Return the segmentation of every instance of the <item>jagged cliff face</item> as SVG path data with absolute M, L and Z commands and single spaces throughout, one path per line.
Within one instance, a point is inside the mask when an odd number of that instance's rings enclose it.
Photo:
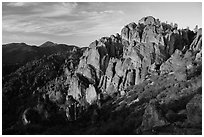
M 18 111 L 14 111 L 17 119 L 19 115 L 23 117 L 22 120 L 26 126 L 29 122 L 37 123 L 47 121 L 55 123 L 60 122 L 77 120 L 83 117 L 84 113 L 88 113 L 89 107 L 96 105 L 102 113 L 107 108 L 111 108 L 104 113 L 111 116 L 126 110 L 130 117 L 124 118 L 128 120 L 136 115 L 139 121 L 135 121 L 134 130 L 134 134 L 140 134 L 144 131 L 154 129 L 152 128 L 166 126 L 173 122 L 179 122 L 171 117 L 175 116 L 192 124 L 200 124 L 201 103 L 200 105 L 201 98 L 200 91 L 202 87 L 201 83 L 202 53 L 202 28 L 195 33 L 187 29 L 178 29 L 176 23 L 174 26 L 163 23 L 151 16 L 140 19 L 137 23 L 133 22 L 123 27 L 120 34 L 112 35 L 109 37 L 104 37 L 91 43 L 88 48 L 84 49 L 73 48 L 71 52 L 61 56 L 59 55 L 48 57 L 49 61 L 52 57 L 52 62 L 45 67 L 46 69 L 42 67 L 47 58 L 45 56 L 41 61 L 27 66 L 6 77 L 3 84 L 3 104 L 9 104 L 9 99 L 20 100 L 22 96 L 29 97 L 29 100 L 33 100 L 32 105 L 23 106 L 24 101 L 18 104 L 22 107 Z M 13 114 L 8 109 L 13 106 L 11 104 L 2 111 L 11 115 Z M 19 85 L 17 79 L 13 78 L 16 74 L 22 81 Z M 34 79 L 35 82 L 23 81 L 30 77 Z M 37 121 L 29 115 L 34 115 L 41 118 Z M 192 115 L 194 106 L 196 106 L 195 112 L 196 116 Z M 47 48 L 55 46 L 49 42 Z M 111 98 L 111 105 L 105 102 Z M 17 95 L 18 93 L 22 94 L 12 98 L 12 94 Z M 17 88 L 9 88 L 16 84 L 17 82 Z M 56 60 L 60 60 L 60 63 L 56 65 Z M 99 115 L 94 110 L 93 115 Z M 106 115 L 100 117 L 104 120 Z M 11 101 L 16 107 L 15 101 Z M 42 84 L 41 81 L 47 81 Z M 19 92 L 13 92 L 15 89 Z M 34 66 L 37 64 L 39 68 Z M 181 104 L 177 104 L 180 100 Z
M 189 30 L 178 30 L 176 26 L 164 26 L 167 24 L 161 24 L 159 20 L 149 16 L 141 19 L 138 23 L 131 23 L 125 26 L 121 31 L 121 35 L 117 34 L 109 37 L 104 37 L 91 43 L 88 49 L 84 52 L 76 69 L 72 72 L 72 76 L 68 76 L 67 79 L 71 79 L 67 91 L 66 96 L 71 96 L 83 106 L 90 105 L 98 101 L 100 95 L 107 95 L 111 96 L 117 94 L 123 95 L 129 86 L 137 85 L 143 82 L 146 76 L 153 72 L 157 71 L 161 71 L 161 73 L 168 73 L 176 70 L 171 68 L 176 66 L 175 62 L 180 66 L 176 67 L 178 68 L 186 63 L 181 59 L 180 60 L 176 57 L 175 61 L 170 61 L 177 55 L 182 54 L 180 50 L 184 49 L 189 46 L 189 41 L 188 36 Z M 200 51 L 201 47 L 200 32 L 198 32 L 198 35 L 194 41 L 190 46 L 190 48 L 196 50 L 196 49 Z M 180 49 L 174 54 L 173 54 L 176 49 Z M 172 55 L 171 59 L 168 57 Z M 170 64 L 167 62 L 172 62 Z
M 107 75 L 109 77 L 108 78 L 112 79 L 112 74 L 107 74 L 110 73 L 114 73 L 112 69 L 116 66 L 111 66 L 111 60 L 115 59 L 119 59 L 123 52 L 123 46 L 121 43 L 121 39 L 119 35 L 118 33 L 118 35 L 109 37 L 104 37 L 91 43 L 89 47 L 83 54 L 81 58 L 78 66 L 73 75 L 73 77 L 77 77 L 78 78 L 73 80 L 72 84 L 70 84 L 71 88 L 68 91 L 68 95 L 73 95 L 75 99 L 79 101 L 83 100 L 83 103 L 87 101 L 88 105 L 97 100 L 97 97 L 100 92 L 100 86 L 101 84 L 105 85 L 102 81 L 103 77 Z M 86 97 L 82 97 L 82 92 L 84 96 Z M 80 84 L 75 84 L 77 83 L 82 83 Z M 74 92 L 79 92 L 80 93 L 76 93 Z
M 91 43 L 88 49 L 84 53 L 82 57 L 80 58 L 80 62 L 76 71 L 75 74 L 79 74 L 83 77 L 87 78 L 88 80 L 84 79 L 87 84 L 91 84 L 95 88 L 92 93 L 97 92 L 97 94 L 106 94 L 110 95 L 115 93 L 119 94 L 123 94 L 124 91 L 128 86 L 140 84 L 150 72 L 159 70 L 160 66 L 173 54 L 176 49 L 182 50 L 187 48 L 191 42 L 188 38 L 188 34 L 192 31 L 188 30 L 178 30 L 177 25 L 173 26 L 166 24 L 162 23 L 157 19 L 153 17 L 149 16 L 141 19 L 137 24 L 133 22 L 125 26 L 121 31 L 121 35 L 117 34 L 109 37 L 104 37 Z M 78 90 L 79 87 L 82 91 L 84 89 L 79 86 L 76 85 L 73 87 Z M 84 80 L 78 79 L 82 82 Z

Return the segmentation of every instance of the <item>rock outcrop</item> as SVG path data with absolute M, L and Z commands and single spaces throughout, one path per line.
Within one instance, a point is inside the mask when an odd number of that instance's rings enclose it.
M 152 100 L 151 99 L 150 103 L 145 110 L 143 117 L 143 120 L 142 125 L 141 125 L 143 130 L 152 130 L 159 127 L 165 126 L 169 123 L 167 121 L 162 114 L 161 110 L 158 109 L 158 106 L 156 102 Z
M 189 123 L 195 126 L 201 126 L 202 124 L 202 96 L 199 94 L 198 94 L 194 96 L 186 106 L 187 112 L 187 118 Z
M 190 46 L 190 50 L 191 49 L 194 51 L 201 51 L 202 49 L 202 29 L 199 29 L 197 32 L 196 38 L 194 39 Z
M 170 25 L 163 23 L 151 16 L 148 16 L 141 19 L 137 24 L 133 22 L 125 26 L 121 31 L 121 37 L 118 33 L 116 36 L 104 37 L 91 43 L 88 49 L 84 53 L 80 60 L 80 62 L 76 73 L 83 75 L 85 78 L 89 79 L 89 84 L 93 84 L 98 93 L 102 92 L 102 93 L 111 95 L 115 93 L 119 93 L 124 91 L 128 86 L 136 85 L 142 82 L 149 73 L 156 72 L 161 72 L 161 74 L 175 72 L 178 81 L 183 81 L 187 80 L 187 72 L 189 68 L 193 63 L 192 60 L 194 59 L 185 58 L 182 52 L 186 52 L 190 44 L 189 35 L 193 35 L 190 30 L 178 30 L 178 24 Z M 198 59 L 200 59 L 201 54 L 200 52 L 197 56 Z
M 113 63 L 109 63 L 110 70 L 107 69 L 109 73 L 112 73 L 116 76 L 110 76 L 106 75 L 108 80 L 104 81 L 104 76 L 102 79 L 103 83 L 100 85 L 104 85 L 103 88 L 101 89 L 105 90 L 104 86 L 106 87 L 110 85 L 112 88 L 109 89 L 114 89 L 119 90 L 121 91 L 129 86 L 133 85 L 138 84 L 143 81 L 148 72 L 148 70 L 154 62 L 157 65 L 159 65 L 166 60 L 165 46 L 164 39 L 162 33 L 162 29 L 161 24 L 159 27 L 159 23 L 157 19 L 157 21 L 152 17 L 145 17 L 147 18 L 142 20 L 144 21 L 139 21 L 138 25 L 134 22 L 127 25 L 123 28 L 121 32 L 121 36 L 123 47 L 123 58 L 122 58 L 113 62 L 116 64 L 114 66 Z M 112 82 L 112 80 L 114 84 L 108 84 Z M 113 58 L 110 62 L 114 60 Z M 122 69 L 119 70 L 118 67 Z M 105 85 L 103 84 L 106 83 Z M 110 90 L 113 91 L 115 90 Z

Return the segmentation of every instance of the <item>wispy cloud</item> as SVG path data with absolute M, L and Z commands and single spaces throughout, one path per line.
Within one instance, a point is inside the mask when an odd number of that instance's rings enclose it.
M 8 4 L 6 5 L 12 7 L 16 7 L 29 6 L 35 5 L 38 3 L 30 2 L 10 2 L 5 4 Z
M 33 16 L 33 15 L 41 17 L 54 17 L 59 16 L 68 15 L 72 13 L 72 11 L 74 11 L 78 4 L 74 2 L 62 2 L 58 3 L 54 2 L 8 2 L 10 3 L 7 2 L 3 3 L 3 12 L 5 11 L 9 11 L 11 15 L 12 13 L 13 15 L 17 14 L 21 15 L 20 14 L 28 12 L 29 14 L 29 15 Z M 4 8 L 5 7 L 7 8 Z M 9 9 L 11 10 L 8 10 Z M 19 12 L 16 12 L 17 11 Z
M 58 3 L 50 4 L 50 3 L 47 5 L 42 5 L 44 6 L 34 8 L 33 11 L 36 12 L 37 15 L 41 17 L 53 17 L 64 16 L 72 14 L 73 10 L 74 11 L 78 4 L 77 3 L 73 3 L 63 2 L 62 3 Z
M 33 14 L 27 15 L 11 15 L 3 16 L 3 31 L 14 32 L 38 33 L 62 36 L 68 35 L 66 36 L 73 35 L 89 34 L 97 32 L 104 34 L 105 32 L 113 30 L 109 26 L 115 27 L 115 23 L 120 20 L 113 20 L 113 17 L 118 18 L 123 14 L 125 14 L 123 12 L 119 10 L 89 11 L 83 10 L 76 12 L 74 12 L 74 9 L 79 5 L 76 3 L 57 3 L 50 5 L 50 7 L 47 6 L 49 5 L 44 5 L 43 8 L 31 8 L 34 12 Z M 76 20 L 70 20 L 69 17 L 72 12 L 74 13 L 71 16 L 75 16 Z M 58 17 L 60 16 L 64 16 L 64 18 L 60 18 L 58 19 L 52 17 Z M 105 29 L 108 28 L 110 29 Z

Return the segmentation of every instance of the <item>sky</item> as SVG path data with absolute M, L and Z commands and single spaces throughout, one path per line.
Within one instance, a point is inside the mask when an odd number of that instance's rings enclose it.
M 162 3 L 154 2 L 121 2 L 77 2 L 79 3 L 71 2 L 32 2 L 11 2 L 13 3 L 3 2 L 2 5 L 2 40 L 3 44 L 15 42 L 24 42 L 30 45 L 40 45 L 47 41 L 51 41 L 57 43 L 80 46 L 80 47 L 89 46 L 90 43 L 104 36 L 109 36 L 113 34 L 120 33 L 123 27 L 131 22 L 138 22 L 142 17 L 151 16 L 160 19 L 160 22 L 177 23 L 179 28 L 186 28 L 187 26 L 193 29 L 197 25 L 202 28 L 202 2 L 191 3 L 193 2 L 174 2 L 170 3 L 166 2 Z

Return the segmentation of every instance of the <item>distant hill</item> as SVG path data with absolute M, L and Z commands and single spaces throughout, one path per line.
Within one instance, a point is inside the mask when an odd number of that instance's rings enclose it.
M 14 43 L 4 44 L 2 47 L 2 59 L 3 71 L 3 75 L 6 75 L 14 71 L 21 66 L 30 61 L 41 58 L 41 57 L 46 56 L 53 54 L 60 53 L 65 53 L 74 49 L 75 48 L 77 48 L 78 50 L 79 47 L 72 45 L 60 44 L 56 44 L 52 42 L 48 41 L 39 46 L 34 46 L 28 45 L 25 43 Z
M 39 46 L 42 47 L 50 47 L 58 45 L 57 44 L 50 41 L 48 41 Z

